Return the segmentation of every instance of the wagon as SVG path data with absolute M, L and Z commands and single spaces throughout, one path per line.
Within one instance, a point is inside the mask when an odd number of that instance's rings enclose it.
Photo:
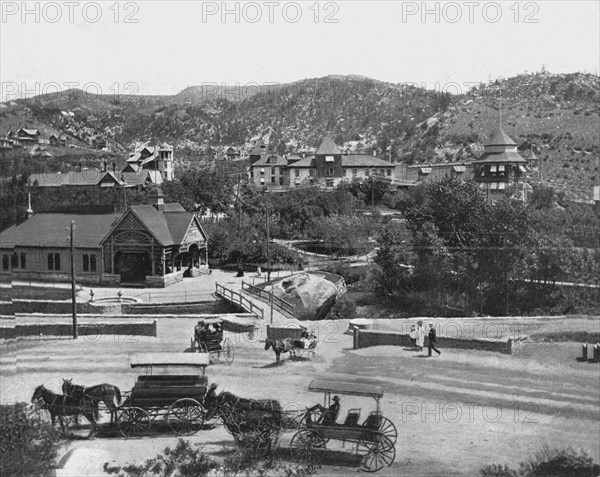
M 234 348 L 230 338 L 223 338 L 223 321 L 219 318 L 206 318 L 198 321 L 194 331 L 194 336 L 191 340 L 191 350 L 197 352 L 206 353 L 213 362 L 223 362 L 230 365 L 234 359 Z M 211 332 L 207 330 L 212 327 L 213 331 L 216 326 L 220 330 Z
M 313 330 L 310 330 L 303 326 L 299 327 L 292 327 L 288 326 L 282 327 L 278 327 L 271 325 L 267 325 L 267 339 L 278 340 L 278 339 L 283 340 L 289 339 L 289 341 L 292 346 L 291 354 L 295 357 L 306 357 L 309 359 L 314 359 L 318 353 L 318 340 L 316 335 Z
M 382 415 L 380 408 L 380 400 L 384 395 L 382 386 L 323 380 L 313 380 L 307 390 L 314 392 L 322 392 L 324 396 L 323 406 L 329 409 L 332 393 L 347 396 L 372 397 L 376 403 L 376 410 L 361 418 L 361 408 L 350 408 L 342 422 L 324 424 L 308 410 L 301 415 L 298 424 L 300 429 L 293 436 L 290 445 L 292 456 L 297 462 L 316 464 L 321 461 L 326 451 L 326 445 L 329 440 L 339 440 L 356 444 L 356 453 L 360 460 L 361 469 L 370 472 L 375 472 L 386 466 L 390 466 L 394 462 L 396 453 L 395 447 L 397 436 L 397 430 L 393 423 Z
M 209 357 L 205 354 L 173 353 L 149 353 L 134 355 L 131 359 L 131 368 L 146 367 L 146 374 L 138 376 L 136 383 L 120 407 L 117 421 L 121 434 L 127 437 L 141 436 L 148 433 L 154 420 L 162 417 L 173 431 L 179 435 L 190 435 L 196 433 L 204 424 L 205 412 L 202 404 L 207 388 L 207 378 L 204 370 L 209 364 Z M 180 373 L 184 372 L 187 374 L 173 374 L 173 369 Z

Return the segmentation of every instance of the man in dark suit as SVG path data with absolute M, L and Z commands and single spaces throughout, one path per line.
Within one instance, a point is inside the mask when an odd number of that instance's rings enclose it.
M 435 346 L 435 344 L 437 340 L 436 335 L 436 331 L 432 322 L 429 325 L 430 328 L 428 336 L 428 356 L 431 357 L 432 355 L 432 350 L 436 351 L 439 356 L 441 353 Z
M 328 408 L 318 404 L 308 409 L 307 418 L 307 422 L 310 423 L 311 421 L 311 413 L 317 410 L 321 411 L 321 416 L 318 421 L 320 423 L 326 425 L 331 425 L 335 424 L 337 418 L 339 413 L 340 407 L 340 400 L 339 396 L 334 396 L 333 399 L 334 403 Z

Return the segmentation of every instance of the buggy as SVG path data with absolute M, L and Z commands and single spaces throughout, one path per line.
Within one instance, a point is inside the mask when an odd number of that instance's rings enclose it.
M 376 402 L 376 410 L 371 412 L 361 421 L 361 408 L 350 408 L 345 418 L 341 423 L 334 422 L 326 423 L 317 416 L 313 416 L 310 409 L 300 415 L 297 423 L 299 429 L 292 438 L 290 446 L 293 458 L 298 462 L 316 464 L 321 461 L 326 451 L 326 443 L 331 439 L 356 443 L 356 452 L 360 460 L 361 469 L 370 472 L 375 472 L 386 466 L 390 466 L 394 462 L 396 454 L 395 446 L 397 437 L 397 430 L 393 423 L 381 414 L 379 401 L 383 395 L 383 388 L 379 386 L 324 380 L 313 380 L 308 387 L 309 392 L 324 392 L 324 408 L 330 408 L 332 393 L 349 396 L 372 397 Z
M 223 321 L 219 318 L 205 318 L 199 321 L 194 330 L 194 336 L 191 340 L 191 350 L 195 352 L 206 353 L 213 362 L 223 362 L 231 366 L 234 359 L 234 348 L 230 338 L 223 338 Z

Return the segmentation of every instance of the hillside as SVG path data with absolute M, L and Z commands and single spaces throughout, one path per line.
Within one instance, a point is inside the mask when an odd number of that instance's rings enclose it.
M 84 148 L 79 153 L 89 155 L 91 161 L 104 159 L 98 150 L 104 147 L 123 159 L 137 141 L 167 141 L 174 144 L 177 158 L 187 163 L 199 161 L 206 153 L 208 147 L 231 145 L 249 151 L 256 142 L 264 141 L 280 152 L 295 152 L 316 147 L 322 135 L 329 134 L 348 150 L 378 151 L 380 155 L 396 160 L 417 163 L 470 159 L 479 156 L 484 138 L 498 125 L 501 103 L 503 127 L 518 143 L 523 155 L 528 158 L 533 150 L 542 163 L 544 181 L 566 189 L 571 198 L 584 199 L 591 197 L 591 186 L 599 182 L 600 86 L 598 76 L 583 74 L 553 75 L 544 72 L 500 80 L 480 86 L 467 94 L 454 96 L 405 85 L 398 85 L 356 76 L 333 76 L 305 80 L 271 87 L 251 88 L 192 86 L 173 96 L 98 96 L 75 91 L 4 103 L 0 107 L 1 132 L 20 127 L 35 127 L 45 131 L 66 131 Z M 71 161 L 72 150 L 54 160 L 56 166 Z M 15 163 L 17 169 L 28 165 L 25 159 Z

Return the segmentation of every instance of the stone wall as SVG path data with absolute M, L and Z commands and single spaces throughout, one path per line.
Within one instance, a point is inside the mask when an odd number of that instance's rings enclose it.
M 82 323 L 78 324 L 78 334 L 82 336 L 123 335 L 134 336 L 157 336 L 157 324 L 156 320 L 146 320 L 142 321 L 138 320 L 132 320 L 128 321 L 118 322 L 113 321 L 89 323 Z M 25 323 L 17 324 L 13 327 L 4 327 L 0 328 L 0 339 L 12 339 L 35 336 L 40 337 L 52 336 L 53 337 L 72 337 L 72 324 L 67 322 L 60 322 L 58 323 Z
M 373 346 L 414 346 L 414 342 L 410 335 L 404 333 L 388 331 L 360 330 L 354 327 L 353 336 L 353 345 L 354 349 L 358 349 Z M 501 340 L 469 339 L 445 337 L 439 337 L 435 347 L 440 349 L 449 348 L 466 349 L 498 352 L 504 354 L 512 354 L 513 339 Z M 427 335 L 425 338 L 425 348 L 429 344 Z
M 212 300 L 210 301 L 203 301 L 184 303 L 156 303 L 158 304 L 147 303 L 127 305 L 123 305 L 123 313 L 139 315 L 144 314 L 209 314 L 219 312 L 222 308 L 216 300 Z
M 180 271 L 176 271 L 172 273 L 168 274 L 164 276 L 146 276 L 145 281 L 147 286 L 150 287 L 162 288 L 167 287 L 173 284 L 183 281 L 185 269 Z

